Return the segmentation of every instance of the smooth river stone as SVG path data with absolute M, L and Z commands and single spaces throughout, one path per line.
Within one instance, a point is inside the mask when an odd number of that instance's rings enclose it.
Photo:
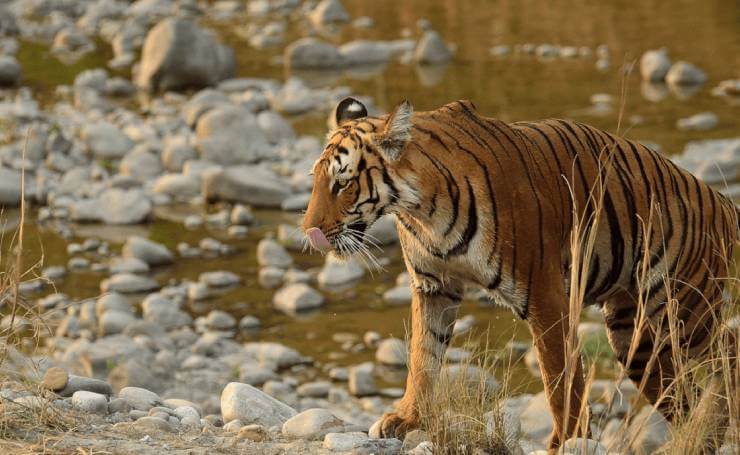
M 62 368 L 58 367 L 50 367 L 46 372 L 43 378 L 43 386 L 48 389 L 54 391 L 62 390 L 66 387 L 69 380 L 69 375 L 67 371 Z

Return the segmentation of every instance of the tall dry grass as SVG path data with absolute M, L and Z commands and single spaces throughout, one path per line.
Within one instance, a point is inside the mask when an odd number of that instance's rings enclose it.
M 0 393 L 0 440 L 32 440 L 50 431 L 63 432 L 73 427 L 79 420 L 69 411 L 52 405 L 55 396 L 42 388 L 38 380 L 38 369 L 32 359 L 44 336 L 52 333 L 40 308 L 24 300 L 21 291 L 21 283 L 28 279 L 38 279 L 37 273 L 42 261 L 30 265 L 24 263 L 25 229 L 27 211 L 25 181 L 25 172 L 21 173 L 21 193 L 19 225 L 7 243 L 4 236 L 0 236 L 0 315 L 4 321 L 0 329 L 0 389 L 10 393 Z M 15 400 L 8 398 L 12 395 L 27 395 L 27 399 Z M 0 210 L 0 223 L 4 223 L 5 213 Z M 25 159 L 25 146 L 22 154 Z
M 435 446 L 435 453 L 446 454 L 472 454 L 479 448 L 492 455 L 505 455 L 517 453 L 520 436 L 511 420 L 515 414 L 507 411 L 506 399 L 512 395 L 511 366 L 517 359 L 512 356 L 498 356 L 496 350 L 490 348 L 486 342 L 482 347 L 480 341 L 469 338 L 465 345 L 471 349 L 471 356 L 460 363 L 447 365 L 442 371 L 432 394 L 423 398 L 420 404 L 421 426 L 428 434 Z M 504 371 L 503 377 L 496 381 L 494 374 L 499 371 Z M 488 340 L 488 334 L 481 337 Z

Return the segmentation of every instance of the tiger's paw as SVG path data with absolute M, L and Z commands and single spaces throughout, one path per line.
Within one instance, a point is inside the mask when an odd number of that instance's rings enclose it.
M 396 438 L 403 440 L 406 434 L 410 431 L 419 427 L 419 422 L 417 418 L 404 417 L 395 412 L 393 413 L 387 413 L 382 416 L 381 419 L 373 424 L 369 431 L 369 437 L 374 439 L 383 438 Z

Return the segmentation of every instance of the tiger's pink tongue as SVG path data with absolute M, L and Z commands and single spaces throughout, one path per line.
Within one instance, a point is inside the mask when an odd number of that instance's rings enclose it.
M 305 232 L 309 241 L 310 245 L 315 249 L 323 253 L 329 252 L 333 248 L 329 242 L 323 232 L 319 228 L 313 227 L 315 228 L 310 228 Z

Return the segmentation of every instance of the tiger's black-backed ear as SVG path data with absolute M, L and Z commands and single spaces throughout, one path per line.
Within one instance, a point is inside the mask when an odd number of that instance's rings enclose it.
M 376 136 L 376 145 L 388 161 L 396 161 L 400 156 L 406 145 L 411 139 L 411 134 L 413 107 L 409 101 L 405 100 L 394 109 L 388 118 L 384 130 Z
M 354 120 L 360 118 L 367 117 L 368 113 L 365 105 L 356 99 L 351 97 L 347 97 L 340 101 L 335 110 L 335 116 L 336 126 L 341 126 L 344 122 Z

